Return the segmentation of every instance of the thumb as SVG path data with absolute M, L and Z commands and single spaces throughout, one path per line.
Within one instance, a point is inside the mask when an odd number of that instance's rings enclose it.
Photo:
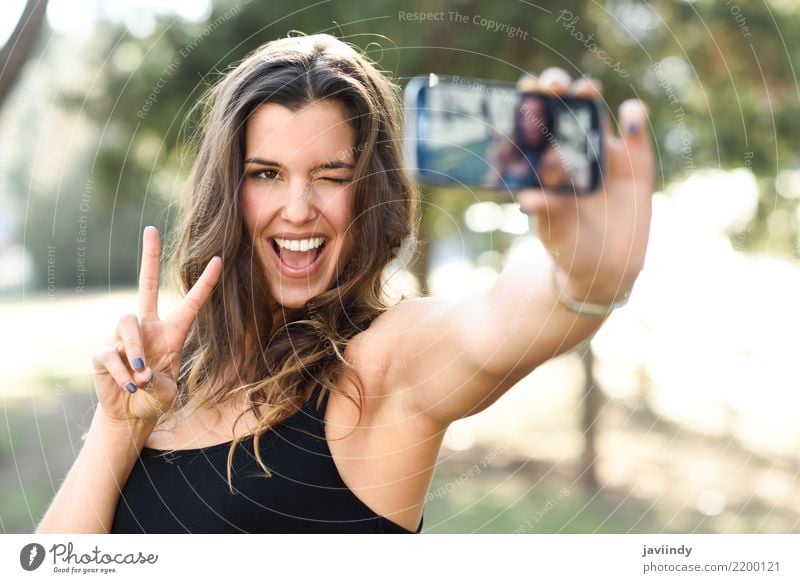
M 526 214 L 533 215 L 544 213 L 550 215 L 554 215 L 563 212 L 568 203 L 565 196 L 555 193 L 540 189 L 529 188 L 520 191 L 515 197 L 520 206 L 520 211 Z
M 160 415 L 171 409 L 174 405 L 177 394 L 176 385 L 168 374 L 154 371 L 152 378 L 143 388 L 144 389 L 140 397 L 144 402 L 139 406 L 146 411 L 148 417 L 152 416 L 154 413 Z
M 650 140 L 648 108 L 643 101 L 636 99 L 628 99 L 620 104 L 618 112 L 620 123 L 621 135 L 626 147 L 630 148 L 632 153 L 636 151 L 650 152 L 652 148 Z
M 618 169 L 624 175 L 630 175 L 643 187 L 639 190 L 644 198 L 651 196 L 655 177 L 655 162 L 647 107 L 641 100 L 630 99 L 623 102 L 619 108 L 619 116 L 623 150 L 617 158 Z

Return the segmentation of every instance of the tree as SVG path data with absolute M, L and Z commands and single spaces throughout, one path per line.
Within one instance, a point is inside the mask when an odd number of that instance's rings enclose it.
M 10 37 L 0 51 L 0 62 L 2 66 L 0 70 L 0 108 L 8 96 L 20 74 L 26 61 L 31 57 L 39 34 L 44 22 L 47 0 L 28 0 Z

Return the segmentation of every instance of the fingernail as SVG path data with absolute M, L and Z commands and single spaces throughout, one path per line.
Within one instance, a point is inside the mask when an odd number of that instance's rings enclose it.
M 130 382 L 125 385 L 127 390 L 131 393 L 134 393 L 137 389 L 136 385 L 134 383 Z
M 630 122 L 627 126 L 627 133 L 632 134 L 638 134 L 640 129 L 640 127 L 638 123 L 634 122 Z
M 142 370 L 146 367 L 145 366 L 143 359 L 141 357 L 137 357 L 133 359 L 134 368 L 137 370 Z

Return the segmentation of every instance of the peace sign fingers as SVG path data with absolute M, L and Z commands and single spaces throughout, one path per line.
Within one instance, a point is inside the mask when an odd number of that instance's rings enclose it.
M 208 264 L 199 278 L 186 295 L 168 321 L 179 330 L 182 337 L 186 336 L 197 315 L 211 294 L 222 273 L 222 259 L 218 256 L 214 256 Z

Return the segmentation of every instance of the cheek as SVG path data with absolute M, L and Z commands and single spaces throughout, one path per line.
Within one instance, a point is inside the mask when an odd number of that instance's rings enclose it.
M 340 196 L 336 198 L 333 204 L 329 205 L 327 215 L 329 220 L 336 230 L 343 236 L 347 238 L 351 236 L 350 230 L 351 226 L 350 224 L 352 212 L 353 196 L 352 190 L 344 193 Z
M 270 221 L 270 210 L 261 197 L 249 196 L 245 191 L 241 198 L 241 211 L 244 222 L 249 233 L 257 235 L 260 230 Z
M 353 226 L 351 223 L 351 214 L 349 208 L 342 211 L 336 218 L 336 228 L 343 240 L 342 249 L 342 255 L 339 260 L 346 263 L 353 251 L 354 243 L 354 233 Z

